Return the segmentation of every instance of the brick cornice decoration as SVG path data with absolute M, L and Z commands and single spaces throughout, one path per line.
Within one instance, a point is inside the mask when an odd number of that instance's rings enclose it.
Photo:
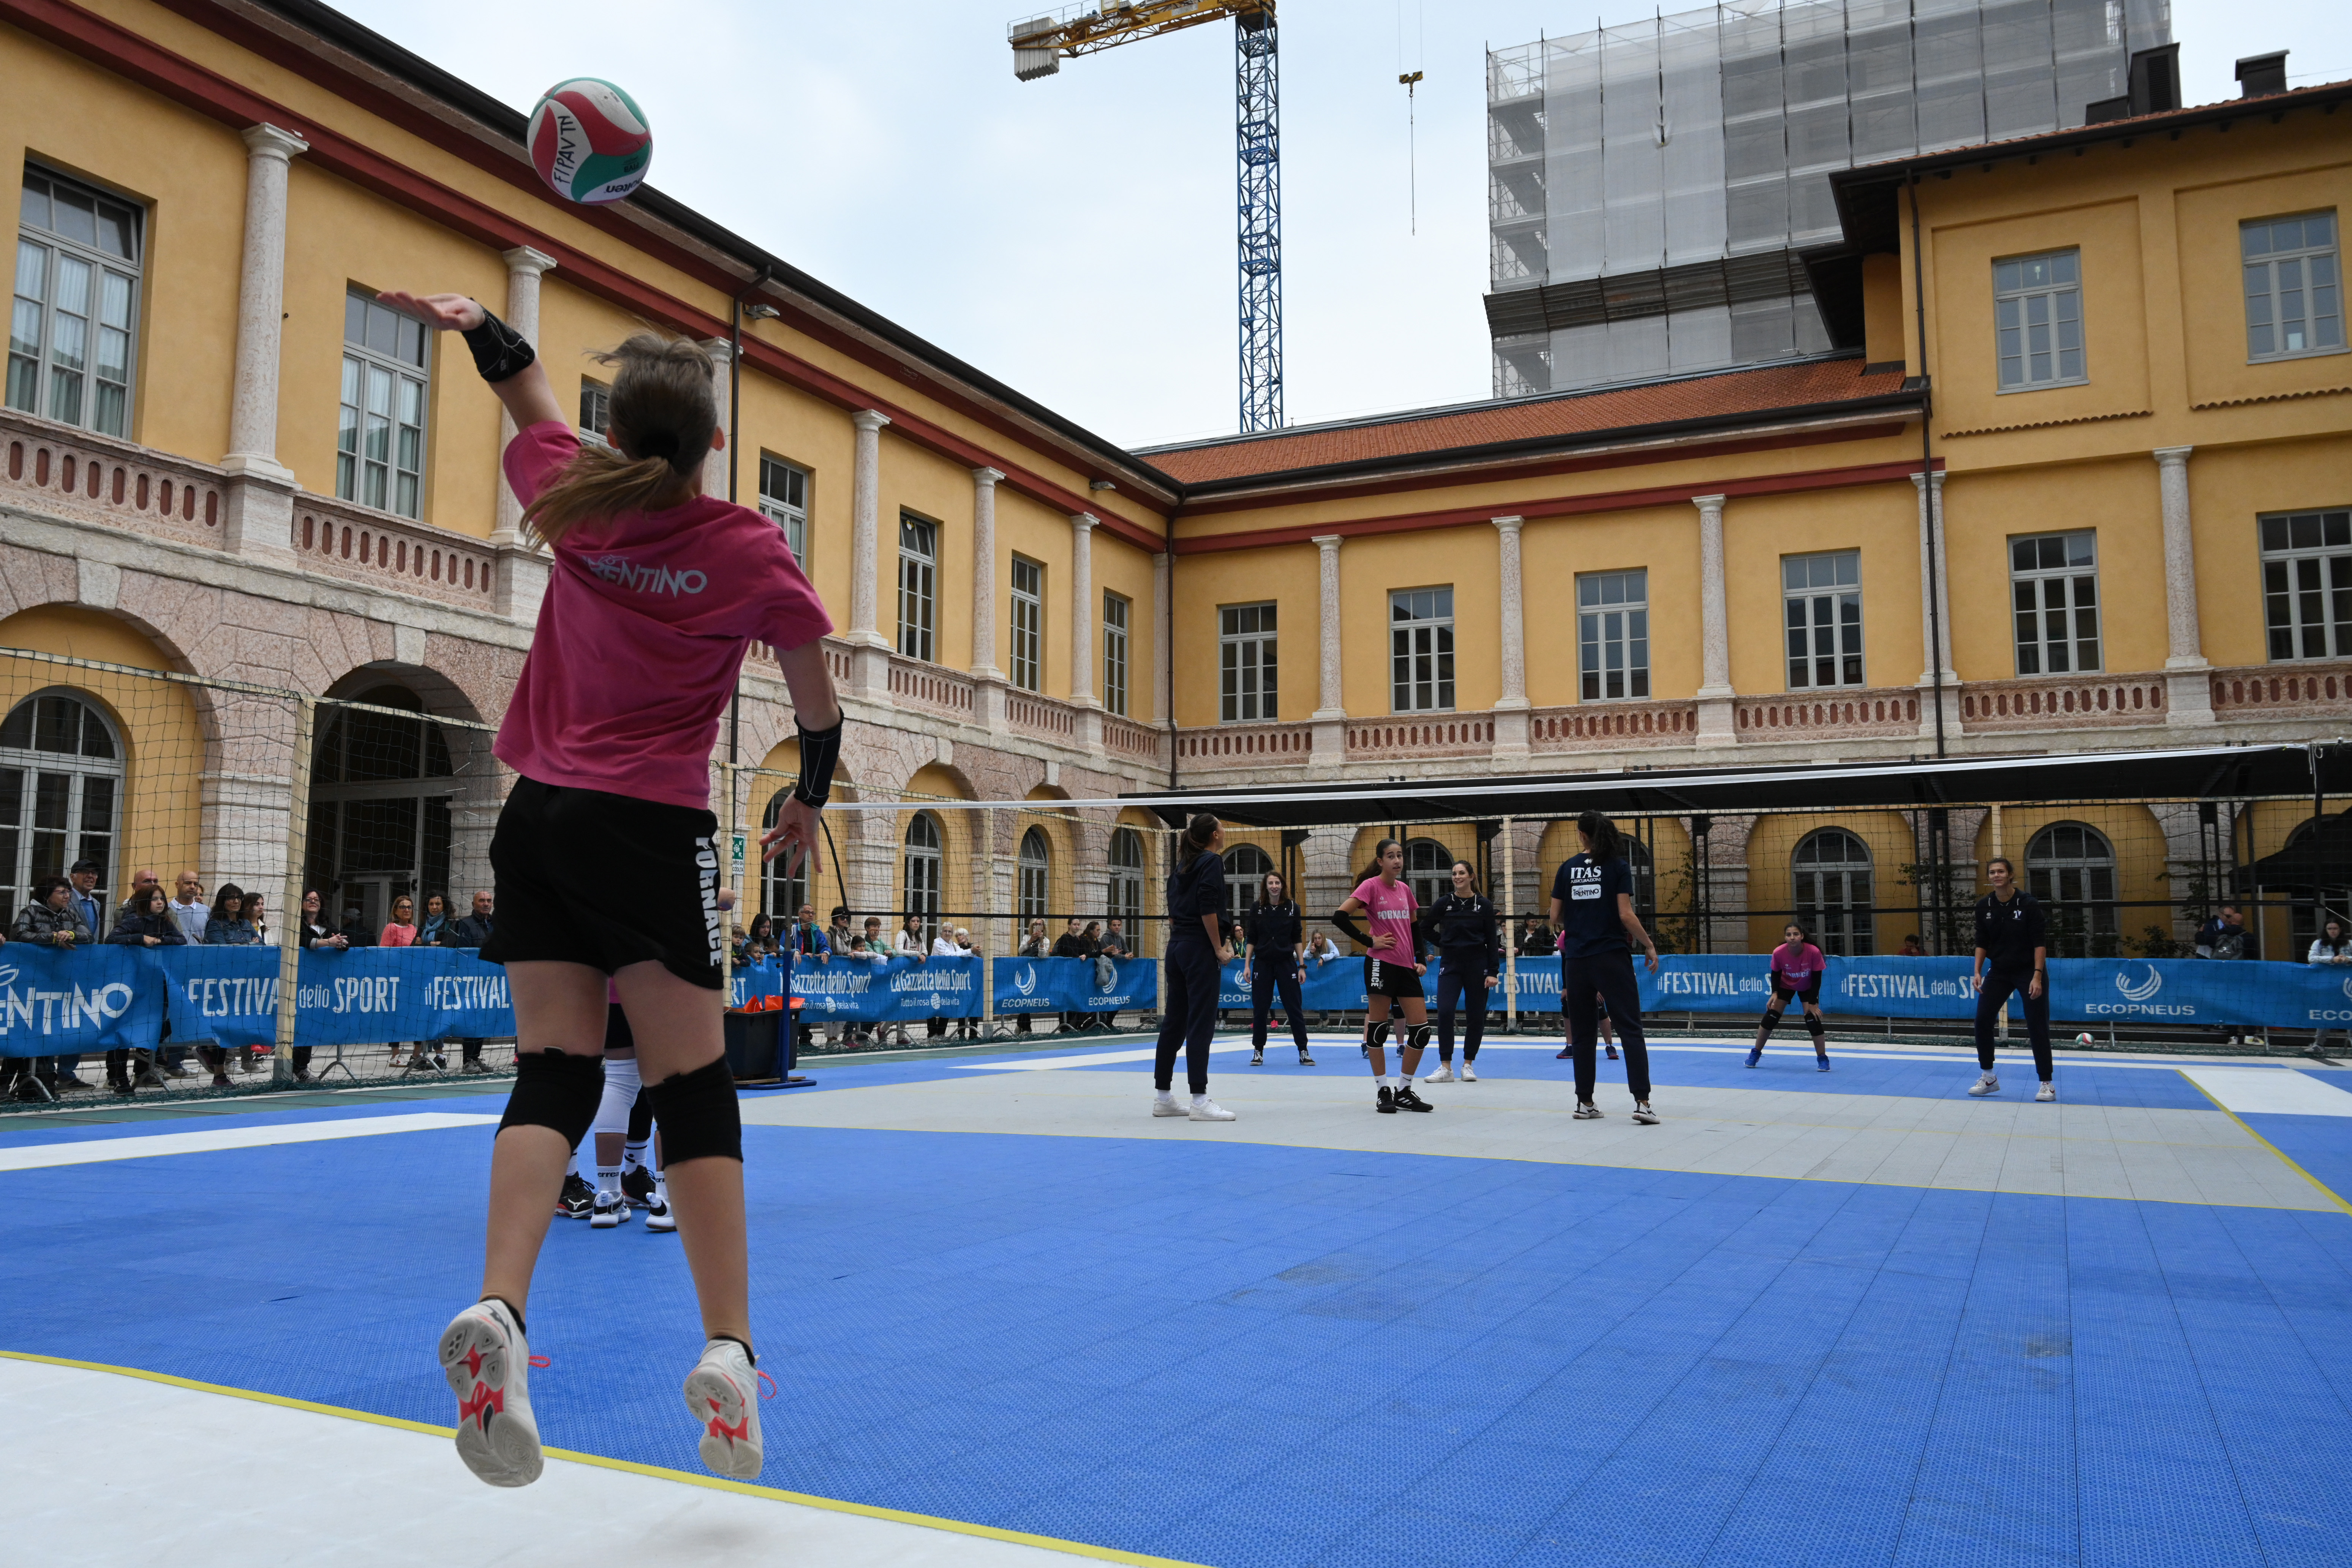
M 525 245 L 555 258 L 565 283 L 698 340 L 728 335 L 728 321 L 630 277 L 618 268 L 562 242 L 203 66 L 65 0 L 0 0 L 0 20 L 225 125 L 240 130 L 265 121 L 299 132 L 310 145 L 304 160 L 487 247 L 502 251 Z M 1005 473 L 1004 487 L 1066 513 L 1100 511 L 1097 503 L 761 339 L 744 339 L 746 363 L 843 409 L 876 408 L 890 416 L 895 436 L 967 468 L 992 467 Z M 371 88 L 364 107 L 520 185 L 519 164 L 503 168 L 450 126 L 418 119 L 413 107 Z M 662 244 L 615 217 L 604 226 L 630 243 L 732 294 L 742 280 L 718 273 L 700 258 Z M 282 59 L 283 47 L 258 48 L 263 32 L 249 39 L 231 39 L 302 72 L 346 79 L 320 84 L 345 91 L 347 72 L 317 72 L 316 61 Z M 1167 547 L 1160 537 L 1125 519 L 1103 517 L 1106 531 L 1153 553 Z M 811 332 L 868 363 L 870 352 L 828 329 Z M 225 19 L 215 7 L 181 4 L 173 7 L 212 27 Z
M 1694 496 L 1721 494 L 1729 498 L 1845 488 L 1908 480 L 1918 468 L 1916 459 L 1737 479 L 1717 480 L 1507 504 L 1507 510 L 1529 520 L 1651 506 L 1687 506 Z M 1171 548 L 1176 554 L 1192 554 L 1307 542 L 1317 536 L 1355 537 L 1490 524 L 1504 503 L 1491 505 L 1190 538 L 1177 538 Z M 1946 465 L 1939 458 L 1933 467 L 1940 473 Z

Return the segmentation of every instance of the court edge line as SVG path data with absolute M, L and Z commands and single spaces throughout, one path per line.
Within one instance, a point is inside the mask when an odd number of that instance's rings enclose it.
M 2242 1120 L 2238 1114 L 2223 1104 L 2184 1069 L 2175 1069 L 2201 1094 L 2235 1122 L 2252 1139 L 2329 1200 L 2341 1212 L 2352 1216 L 2352 1205 Z
M 549 1458 L 724 1491 L 1051 1551 L 1065 1554 L 1148 1568 L 1207 1568 L 1202 1564 L 878 1506 L 831 1499 L 551 1447 L 541 1450 Z M 112 1373 L 187 1390 L 219 1394 L 430 1436 L 455 1437 L 455 1429 L 337 1405 L 198 1381 L 143 1369 L 1 1349 L 0 1359 Z

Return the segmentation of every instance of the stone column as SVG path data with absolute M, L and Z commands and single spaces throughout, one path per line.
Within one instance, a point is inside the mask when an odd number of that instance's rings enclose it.
M 1339 534 L 1313 537 L 1319 552 L 1318 594 L 1318 706 L 1313 714 L 1311 759 L 1318 765 L 1337 765 L 1344 762 L 1346 747 L 1341 650 L 1339 552 L 1343 539 Z
M 1931 738 L 1937 731 L 1933 689 L 1940 674 L 1947 738 L 1959 734 L 1959 680 L 1952 667 L 1945 516 L 1942 496 L 1945 476 L 1938 471 L 1931 476 L 1920 473 L 1910 475 L 1917 494 L 1922 605 L 1923 672 L 1918 681 L 1921 707 L 1920 735 Z
M 878 582 L 878 470 L 880 429 L 891 422 L 877 411 L 863 410 L 851 415 L 856 430 L 853 477 L 853 543 L 851 571 L 851 624 L 845 639 L 850 645 L 852 663 L 850 689 L 871 699 L 881 699 L 887 690 L 887 657 L 892 645 L 877 629 Z
M 993 731 L 1005 729 L 1008 679 L 994 662 L 997 629 L 995 518 L 996 486 L 1005 476 L 991 467 L 973 468 L 972 578 L 971 672 L 975 681 L 974 721 Z
M 713 363 L 712 387 L 719 427 L 728 444 L 724 449 L 713 449 L 705 454 L 702 468 L 702 486 L 705 496 L 729 498 L 730 478 L 740 472 L 734 466 L 738 455 L 733 450 L 734 431 L 731 426 L 730 372 L 732 354 L 731 339 L 711 338 L 701 341 L 701 345 L 710 355 Z M 756 471 L 751 479 L 756 487 Z
M 1700 538 L 1702 634 L 1702 680 L 1697 691 L 1697 744 L 1702 748 L 1728 746 L 1738 743 L 1729 665 L 1723 512 L 1727 497 L 1717 494 L 1692 498 L 1699 514 Z
M 2207 660 L 2202 655 L 2198 604 L 2195 553 L 2187 468 L 2192 447 L 2159 448 L 2152 452 L 2158 468 L 2163 536 L 2168 627 L 2167 689 L 2168 724 L 2199 727 L 2213 723 Z
M 1529 752 L 1529 702 L 1526 694 L 1526 667 L 1521 538 L 1524 518 L 1514 515 L 1490 519 L 1499 534 L 1499 632 L 1500 696 L 1494 708 L 1494 752 L 1498 756 L 1521 756 Z
M 498 553 L 494 608 L 512 620 L 533 625 L 546 587 L 549 567 L 544 552 L 528 546 L 521 525 L 522 506 L 506 480 L 501 459 L 497 483 L 495 521 L 489 542 Z M 502 319 L 536 348 L 540 338 L 541 278 L 558 264 L 553 258 L 525 246 L 503 253 L 509 278 Z M 500 406 L 499 451 L 501 457 L 517 432 L 510 415 Z
M 230 448 L 221 464 L 230 474 L 223 541 L 234 553 L 271 560 L 291 560 L 295 476 L 276 457 L 289 159 L 308 150 L 308 143 L 290 132 L 264 122 L 241 132 L 249 154 L 238 300 L 238 323 L 232 394 Z
M 1169 731 L 1168 745 L 1174 746 L 1175 716 L 1169 705 L 1172 663 L 1172 552 L 1164 549 L 1153 557 L 1153 627 L 1151 668 L 1153 684 L 1151 708 L 1160 727 Z
M 1070 517 L 1073 537 L 1070 579 L 1070 701 L 1078 710 L 1076 742 L 1087 750 L 1098 752 L 1102 745 L 1102 710 L 1094 689 L 1095 647 L 1101 623 L 1100 607 L 1096 604 L 1091 565 L 1091 533 L 1100 523 L 1094 514 L 1079 513 Z

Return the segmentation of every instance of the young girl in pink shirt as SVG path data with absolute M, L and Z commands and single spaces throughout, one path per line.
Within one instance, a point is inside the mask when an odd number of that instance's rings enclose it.
M 1422 978 L 1426 967 L 1419 958 L 1418 904 L 1410 886 L 1402 879 L 1404 858 L 1401 844 L 1385 837 L 1376 845 L 1376 862 L 1332 917 L 1332 923 L 1366 948 L 1367 1055 L 1377 1084 L 1375 1110 L 1387 1115 L 1402 1110 L 1425 1112 L 1434 1109 L 1418 1096 L 1412 1080 L 1430 1036 Z M 1391 1026 L 1385 1016 L 1392 1003 L 1403 1015 L 1408 1035 L 1399 1044 L 1401 1075 L 1392 1081 L 1386 1077 L 1385 1046 Z M 1358 921 L 1359 915 L 1369 919 L 1370 930 Z
M 1826 1053 L 1824 1024 L 1819 1003 L 1819 991 L 1827 963 L 1820 948 L 1812 944 L 1803 928 L 1792 921 L 1784 930 L 1784 943 L 1772 952 L 1769 969 L 1771 998 L 1760 1021 L 1755 1042 L 1746 1058 L 1748 1068 L 1758 1067 L 1766 1042 L 1780 1020 L 1787 1003 L 1793 997 L 1801 999 L 1806 1026 L 1814 1045 L 1818 1071 L 1830 1071 L 1830 1062 Z
M 527 1392 L 526 1296 L 573 1149 L 593 1122 L 603 1090 L 607 984 L 617 991 L 663 1139 L 679 1233 L 697 1289 L 705 1343 L 683 1391 L 706 1466 L 747 1481 L 762 1468 L 748 1298 L 740 1120 L 722 1047 L 722 911 L 717 821 L 709 805 L 709 766 L 719 720 L 751 643 L 774 649 L 800 724 L 802 780 L 761 843 L 765 858 L 810 857 L 839 750 L 841 720 L 819 642 L 832 626 L 777 528 L 752 511 L 700 493 L 705 457 L 722 447 L 710 357 L 694 343 L 641 332 L 600 359 L 614 367 L 608 446 L 582 445 L 528 342 L 466 296 L 386 293 L 382 300 L 438 330 L 458 331 L 519 431 L 503 454 L 504 472 L 552 563 L 532 643 L 493 750 L 518 774 L 488 851 L 498 884 L 498 921 L 481 957 L 506 965 L 518 1030 L 518 1078 L 494 1143 L 483 1293 L 443 1331 L 437 1358 L 459 1403 L 457 1444 L 465 1464 L 490 1485 L 520 1486 L 538 1479 L 543 1460 Z

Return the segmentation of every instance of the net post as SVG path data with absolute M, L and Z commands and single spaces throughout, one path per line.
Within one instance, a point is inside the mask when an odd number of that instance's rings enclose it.
M 1500 838 L 1500 877 L 1503 886 L 1504 921 L 1501 935 L 1505 951 L 1504 972 L 1507 994 L 1507 1032 L 1517 1034 L 1519 1012 L 1516 982 L 1516 931 L 1517 918 L 1514 849 L 1512 833 L 1515 819 L 1507 816 L 1502 820 Z
M 292 1080 L 297 1028 L 299 963 L 305 924 L 302 909 L 308 847 L 310 774 L 317 700 L 304 693 L 297 698 L 295 731 L 289 764 L 287 860 L 280 919 L 281 940 L 272 1070 L 273 1086 Z
M 978 983 L 982 991 L 982 1009 L 981 1029 L 982 1039 L 994 1037 L 992 965 L 999 956 L 1010 956 L 1019 945 L 1020 929 L 1016 898 L 1015 913 L 1008 922 L 1003 913 L 992 910 L 987 946 L 980 957 Z M 1003 841 L 1000 831 L 1000 808 L 992 805 L 985 811 L 986 854 L 975 857 L 986 875 L 989 902 L 1001 903 L 998 847 Z M 1003 932 L 1009 929 L 1013 936 L 1010 942 L 1001 940 Z M 1016 861 L 1016 893 L 1018 873 Z

